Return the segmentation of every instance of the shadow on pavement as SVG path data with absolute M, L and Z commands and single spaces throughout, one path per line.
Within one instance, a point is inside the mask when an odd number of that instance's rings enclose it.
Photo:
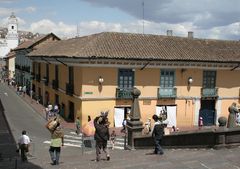
M 3 169 L 43 169 L 40 167 L 35 165 L 30 162 L 24 162 L 26 163 L 21 162 L 19 154 L 15 151 L 17 150 L 16 141 L 15 141 L 11 131 L 5 115 L 4 112 L 4 107 L 1 100 L 0 101 L 0 168 Z

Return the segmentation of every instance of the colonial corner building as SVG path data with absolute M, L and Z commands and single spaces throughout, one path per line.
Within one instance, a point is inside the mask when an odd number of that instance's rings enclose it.
M 155 35 L 124 33 L 104 32 L 97 34 L 75 38 L 67 40 L 49 41 L 45 43 L 29 53 L 28 57 L 32 60 L 33 90 L 40 97 L 43 104 L 51 103 L 60 105 L 62 117 L 70 121 L 74 121 L 76 117 L 80 117 L 82 124 L 87 123 L 88 114 L 93 118 L 101 113 L 99 112 L 109 110 L 109 119 L 111 126 L 120 127 L 123 119 L 131 109 L 132 97 L 131 92 L 134 87 L 138 88 L 141 92 L 139 99 L 140 103 L 141 119 L 144 122 L 154 114 L 166 113 L 169 126 L 186 127 L 198 126 L 199 117 L 203 117 L 203 123 L 205 126 L 212 125 L 218 125 L 217 119 L 221 116 L 227 117 L 228 113 L 228 108 L 232 102 L 240 103 L 240 41 L 235 41 L 213 40 L 197 39 L 192 36 L 186 37 L 182 37 Z

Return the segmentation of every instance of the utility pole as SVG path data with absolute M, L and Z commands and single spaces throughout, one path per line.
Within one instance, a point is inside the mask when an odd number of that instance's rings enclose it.
M 143 35 L 144 33 L 144 0 L 143 0 L 142 5 L 142 12 L 143 24 Z

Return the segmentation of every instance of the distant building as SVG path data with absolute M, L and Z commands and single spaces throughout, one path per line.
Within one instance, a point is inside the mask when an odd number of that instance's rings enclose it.
M 54 34 L 52 33 L 48 33 L 50 34 L 36 36 L 30 40 L 28 38 L 27 40 L 22 42 L 18 47 L 14 48 L 12 52 L 10 53 L 8 57 L 9 62 L 7 63 L 14 63 L 12 62 L 11 61 L 12 55 L 14 55 L 15 62 L 14 60 L 15 68 L 15 79 L 16 83 L 22 86 L 26 86 L 27 92 L 28 94 L 31 89 L 31 79 L 33 78 L 31 74 L 32 70 L 32 61 L 27 57 L 26 56 L 28 53 L 34 50 L 38 49 L 38 47 L 50 42 L 59 40 L 61 39 Z M 11 65 L 9 65 L 9 68 L 11 68 Z M 40 80 L 42 79 L 37 79 Z
M 8 23 L 7 34 L 3 39 L 1 34 L 0 43 L 0 67 L 5 66 L 5 61 L 4 63 L 3 58 L 7 56 L 11 49 L 13 49 L 17 47 L 19 43 L 18 28 L 18 21 L 14 13 L 12 13 L 8 20 Z

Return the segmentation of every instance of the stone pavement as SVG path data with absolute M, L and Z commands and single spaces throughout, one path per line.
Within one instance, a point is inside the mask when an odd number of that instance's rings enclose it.
M 4 109 L 1 100 L 0 101 L 0 168 L 3 169 L 7 166 L 8 166 L 8 163 L 6 162 L 10 161 L 15 162 L 15 158 L 16 160 L 18 158 L 18 154 L 16 152 L 16 148 L 17 150 L 16 144 L 9 127 L 4 113 Z
M 171 149 L 165 150 L 165 155 L 155 155 L 151 154 L 152 150 L 131 150 L 122 151 L 118 150 L 114 151 L 111 151 L 111 158 L 109 162 L 103 157 L 101 161 L 95 162 L 95 152 L 86 153 L 83 155 L 80 154 L 76 156 L 70 155 L 66 155 L 65 150 L 62 151 L 60 162 L 59 166 L 51 166 L 50 162 L 48 157 L 44 157 L 40 160 L 41 159 L 35 159 L 29 160 L 29 163 L 20 165 L 23 169 L 29 168 L 30 169 L 49 169 L 53 168 L 64 169 L 122 169 L 157 169 L 155 168 L 164 169 L 239 169 L 240 167 L 239 154 L 240 148 L 233 149 L 223 149 L 219 150 L 209 149 Z

